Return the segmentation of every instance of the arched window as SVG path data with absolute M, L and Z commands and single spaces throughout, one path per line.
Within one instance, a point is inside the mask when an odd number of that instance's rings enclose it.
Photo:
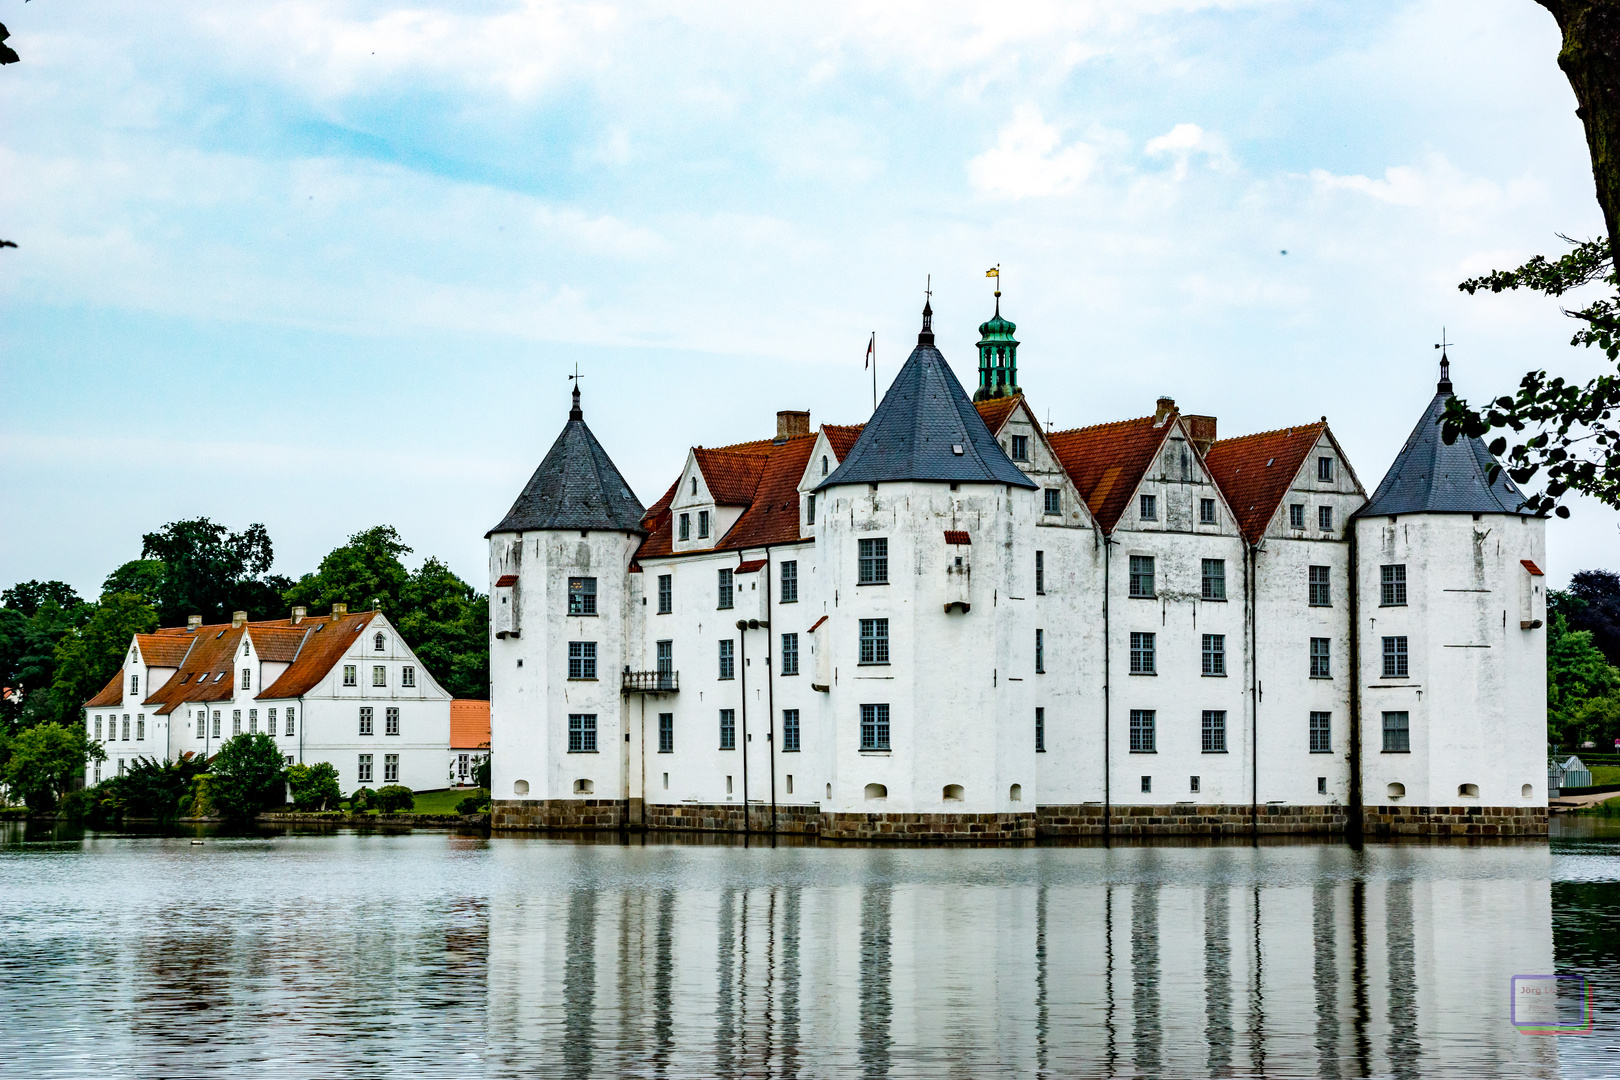
M 1009 801 L 1021 801 L 1021 785 L 1017 784 L 1013 784 L 1010 788 L 1009 793 Z
M 873 783 L 865 786 L 864 793 L 867 800 L 879 800 L 886 799 L 887 792 L 886 786 L 881 784 Z
M 697 493 L 697 478 L 694 476 L 690 478 L 690 494 L 695 496 Z
M 1521 796 L 1525 798 L 1530 798 L 1533 794 L 1533 786 L 1530 784 L 1524 784 L 1521 788 Z
M 374 651 L 385 651 L 385 637 L 383 633 L 379 632 L 374 637 Z
M 821 459 L 821 475 L 825 477 L 828 475 L 829 468 L 828 457 L 824 454 Z
M 1391 799 L 1398 799 L 1404 797 L 1405 793 L 1405 788 L 1403 783 L 1395 782 L 1389 784 L 1387 788 L 1387 796 Z
M 521 796 L 529 794 L 529 782 L 523 779 L 519 779 L 514 782 L 513 790 L 515 794 Z
M 964 789 L 962 785 L 958 784 L 950 784 L 944 786 L 942 795 L 943 801 L 963 801 L 964 795 Z
M 594 793 L 594 782 L 588 779 L 577 779 L 574 784 L 574 794 L 590 794 Z

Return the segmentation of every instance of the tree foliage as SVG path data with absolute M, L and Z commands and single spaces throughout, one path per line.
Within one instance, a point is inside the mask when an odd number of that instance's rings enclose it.
M 337 809 L 342 800 L 337 771 L 330 763 L 322 762 L 312 765 L 295 764 L 287 768 L 287 781 L 293 803 L 296 809 L 303 811 L 324 811 Z
M 239 821 L 248 820 L 263 810 L 284 804 L 285 769 L 280 751 L 271 736 L 261 733 L 237 735 L 226 741 L 210 764 L 211 796 L 215 809 L 226 819 Z
M 173 761 L 141 756 L 126 764 L 123 774 L 104 779 L 91 790 L 90 809 L 92 819 L 111 821 L 126 817 L 172 820 L 180 815 L 190 798 L 195 778 L 205 773 L 206 763 L 189 750 Z
M 1591 632 L 1593 643 L 1611 664 L 1620 665 L 1620 575 L 1604 570 L 1586 570 L 1573 573 L 1569 590 L 1555 594 L 1557 610 L 1566 616 L 1570 630 Z
M 104 761 L 107 755 L 100 745 L 88 739 L 81 725 L 64 726 L 53 722 L 34 726 L 4 740 L 5 762 L 0 768 L 0 776 L 13 794 L 22 798 L 31 810 L 48 811 L 55 808 L 58 800 L 81 781 L 88 761 Z
M 104 597 L 82 629 L 65 636 L 55 648 L 56 669 L 52 685 L 52 703 L 58 723 L 80 723 L 81 706 L 102 689 L 118 672 L 135 634 L 152 632 L 159 625 L 156 611 L 139 597 L 127 592 Z
M 83 600 L 69 584 L 63 582 L 33 580 L 17 584 L 0 594 L 0 606 L 18 611 L 26 618 L 33 618 L 45 603 L 53 603 L 62 610 L 72 610 L 84 604 Z
M 154 602 L 163 625 L 184 625 L 189 615 L 201 615 L 206 623 L 227 622 L 234 611 L 245 610 L 252 620 L 282 615 L 282 593 L 290 583 L 285 577 L 267 574 L 273 562 L 273 546 L 264 525 L 254 524 L 237 534 L 205 517 L 170 523 L 161 530 L 143 535 L 141 559 L 163 564 Z M 128 564 L 113 575 L 118 577 L 130 569 Z M 130 573 L 150 574 L 150 569 Z

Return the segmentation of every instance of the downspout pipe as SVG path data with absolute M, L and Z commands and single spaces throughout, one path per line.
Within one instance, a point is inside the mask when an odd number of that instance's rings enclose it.
M 1251 721 L 1250 725 L 1251 741 L 1251 835 L 1258 837 L 1258 731 L 1260 695 L 1260 684 L 1258 676 L 1258 641 L 1257 568 L 1258 545 L 1245 540 L 1245 590 L 1247 604 L 1249 608 Z
M 742 785 L 745 839 L 751 830 L 749 818 L 748 749 L 746 690 L 746 673 L 747 669 L 746 646 L 746 633 L 748 625 L 747 620 L 737 619 L 735 625 L 738 631 L 741 697 L 741 738 L 740 747 L 742 755 Z
M 1110 608 L 1111 592 L 1110 581 L 1111 551 L 1114 541 L 1105 535 L 1103 541 L 1105 584 L 1103 595 L 1104 657 L 1104 686 L 1103 690 L 1104 716 L 1104 766 L 1103 835 L 1106 843 L 1110 836 L 1111 804 L 1111 758 L 1110 743 L 1111 721 L 1111 663 L 1112 641 L 1110 633 Z
M 774 672 L 774 643 L 769 630 L 773 620 L 773 581 L 774 565 L 771 550 L 768 546 L 765 550 L 767 564 L 766 569 L 766 618 L 762 624 L 767 630 L 767 649 L 766 656 L 768 709 L 769 713 L 768 734 L 769 757 L 771 778 L 770 787 L 771 811 L 771 832 L 773 840 L 778 830 L 777 819 L 777 807 L 775 745 Z
M 1357 534 L 1359 509 L 1349 517 L 1347 524 L 1348 540 L 1348 581 L 1347 586 L 1349 625 L 1349 806 L 1346 824 L 1347 835 L 1352 846 L 1359 848 L 1362 841 L 1364 817 L 1364 799 L 1362 765 L 1362 728 L 1360 684 L 1361 660 L 1359 617 L 1359 552 Z

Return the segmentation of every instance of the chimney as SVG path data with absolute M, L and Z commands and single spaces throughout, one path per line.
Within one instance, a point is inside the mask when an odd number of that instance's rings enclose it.
M 291 610 L 291 623 L 298 626 L 307 617 L 307 607 L 301 606 L 294 606 Z
M 1168 414 L 1175 410 L 1175 399 L 1165 396 L 1161 396 L 1157 400 L 1154 418 L 1154 427 L 1160 426 Z
M 792 437 L 810 434 L 810 414 L 808 410 L 804 411 L 785 410 L 777 412 L 777 430 L 774 442 L 782 442 Z
M 233 628 L 238 628 L 244 625 L 247 621 L 247 612 L 243 611 L 235 611 L 232 615 L 232 624 Z
M 200 628 L 202 624 L 202 615 L 189 615 L 187 622 L 187 627 L 188 631 L 194 631 Z
M 348 608 L 346 603 L 334 603 L 332 606 L 331 617 L 334 622 L 344 617 L 348 614 Z
M 1207 455 L 1211 446 L 1217 439 L 1217 422 L 1216 417 L 1184 414 L 1182 418 L 1189 430 L 1192 441 L 1201 455 Z

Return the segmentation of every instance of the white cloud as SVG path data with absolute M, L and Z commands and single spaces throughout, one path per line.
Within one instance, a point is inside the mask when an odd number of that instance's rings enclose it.
M 970 160 L 967 167 L 970 184 L 984 194 L 1016 199 L 1064 194 L 1073 190 L 1090 176 L 1097 162 L 1098 152 L 1094 146 L 1079 141 L 1064 147 L 1060 129 L 1044 120 L 1038 107 L 1027 104 L 1018 107 L 1011 122 L 1001 129 L 997 145 Z
M 1213 169 L 1231 168 L 1232 163 L 1225 140 L 1217 134 L 1209 132 L 1195 123 L 1180 123 L 1163 135 L 1151 139 L 1145 144 L 1144 152 L 1151 157 L 1168 157 L 1174 159 L 1174 175 L 1178 181 L 1187 176 L 1189 159 L 1195 155 L 1203 155 Z
M 1308 176 L 1320 193 L 1351 192 L 1383 206 L 1427 211 L 1431 219 L 1450 231 L 1477 230 L 1512 209 L 1545 196 L 1542 183 L 1530 177 L 1519 177 L 1502 184 L 1482 176 L 1469 176 L 1439 153 L 1431 153 L 1418 165 L 1388 166 L 1380 179 L 1358 174 L 1338 175 L 1323 169 L 1312 170 Z

